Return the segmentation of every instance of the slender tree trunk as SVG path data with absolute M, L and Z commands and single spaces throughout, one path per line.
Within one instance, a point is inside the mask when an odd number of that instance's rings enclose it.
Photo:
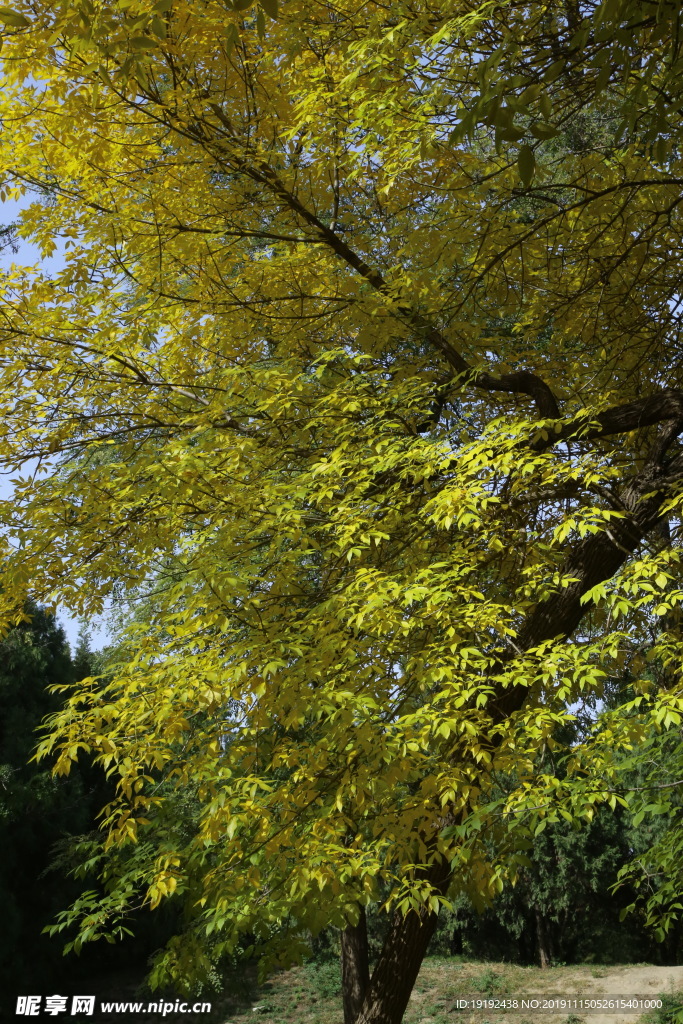
M 537 945 L 540 963 L 541 968 L 549 968 L 551 961 L 548 945 L 544 918 L 539 908 L 535 906 Z
M 344 1024 L 354 1024 L 359 1014 L 370 983 L 368 949 L 367 924 L 365 910 L 361 907 L 359 920 L 356 925 L 349 925 L 341 932 L 341 965 Z

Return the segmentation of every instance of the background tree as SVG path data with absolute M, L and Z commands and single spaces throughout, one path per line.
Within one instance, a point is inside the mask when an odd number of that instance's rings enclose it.
M 0 155 L 7 195 L 33 197 L 18 229 L 48 255 L 61 239 L 66 265 L 54 274 L 14 267 L 3 285 L 0 445 L 6 466 L 31 466 L 0 510 L 8 533 L 2 603 L 9 623 L 29 591 L 87 616 L 113 596 L 155 587 L 154 615 L 132 626 L 110 678 L 83 682 L 67 694 L 43 748 L 65 773 L 82 752 L 95 757 L 119 782 L 103 821 L 106 889 L 73 907 L 82 940 L 110 932 L 135 904 L 184 903 L 184 930 L 159 959 L 154 976 L 188 985 L 248 932 L 275 962 L 296 954 L 296 937 L 331 923 L 345 929 L 345 1017 L 363 1024 L 400 1021 L 441 905 L 463 889 L 491 897 L 516 870 L 527 833 L 545 819 L 591 819 L 598 803 L 627 803 L 616 781 L 623 752 L 651 729 L 680 724 L 682 703 L 677 672 L 661 684 L 635 666 L 658 618 L 652 657 L 680 663 L 679 515 L 683 394 L 680 389 L 680 165 L 677 108 L 681 13 L 677 4 L 503 5 L 300 3 L 250 5 L 212 0 L 63 4 L 34 1 L 1 14 L 6 26 Z M 608 715 L 551 770 L 539 760 L 580 693 L 596 694 L 624 663 L 633 669 L 635 701 Z M 371 977 L 365 959 L 364 908 L 381 897 L 391 923 Z M 605 111 L 602 132 L 586 131 L 585 109 L 595 102 Z M 188 825 L 180 810 L 188 790 L 201 808 Z M 495 787 L 506 776 L 518 781 L 503 800 Z
M 476 959 L 515 962 L 539 966 L 575 963 L 678 963 L 679 949 L 674 942 L 663 948 L 640 919 L 620 920 L 620 914 L 633 898 L 634 891 L 624 889 L 615 896 L 613 889 L 620 870 L 634 858 L 633 836 L 628 816 L 602 808 L 592 822 L 577 829 L 566 822 L 550 825 L 535 838 L 527 854 L 530 863 L 521 869 L 515 885 L 506 887 L 487 908 L 477 910 L 466 896 L 459 897 L 453 909 L 442 914 L 430 949 L 432 953 L 468 955 Z M 650 836 L 639 836 L 648 849 L 652 844 Z
M 101 770 L 84 758 L 66 778 L 54 778 L 47 765 L 37 765 L 33 757 L 42 721 L 60 706 L 60 701 L 51 691 L 52 687 L 70 685 L 92 671 L 97 657 L 90 651 L 86 628 L 82 628 L 73 659 L 63 629 L 42 609 L 30 604 L 25 610 L 27 619 L 8 633 L 1 642 L 0 707 L 0 892 L 5 923 L 0 951 L 0 978 L 3 993 L 2 1004 L 8 1015 L 16 1012 L 16 993 L 58 991 L 62 993 L 82 992 L 85 980 L 91 986 L 107 986 L 107 978 L 138 971 L 175 930 L 174 910 L 151 921 L 148 915 L 133 914 L 129 921 L 137 936 L 122 949 L 86 945 L 80 958 L 64 959 L 62 945 L 48 937 L 47 931 L 63 907 L 78 898 L 82 888 L 81 874 L 73 875 L 97 848 L 98 811 L 114 795 Z
M 31 761 L 37 741 L 36 732 L 45 716 L 56 711 L 61 702 L 49 692 L 51 686 L 68 685 L 80 677 L 72 662 L 65 634 L 52 617 L 36 606 L 27 607 L 25 622 L 11 630 L 0 643 L 0 896 L 5 924 L 0 952 L 0 980 L 8 1014 L 15 1011 L 15 991 L 32 991 L 77 986 L 82 978 L 102 970 L 103 962 L 97 951 L 86 956 L 83 962 L 64 962 L 60 946 L 43 933 L 64 905 L 77 897 L 81 885 L 55 869 L 56 848 L 75 836 L 96 830 L 95 816 L 109 795 L 100 772 L 83 763 L 66 780 L 53 777 L 48 767 Z
M 0 791 L 1 897 L 6 924 L 1 958 L 3 991 L 8 992 L 16 983 L 30 980 L 34 958 L 42 962 L 46 976 L 61 960 L 60 951 L 41 934 L 41 928 L 49 923 L 65 898 L 74 898 L 74 889 L 57 891 L 52 881 L 41 876 L 50 863 L 50 847 L 69 828 L 84 832 L 87 820 L 86 802 L 80 781 L 76 776 L 66 782 L 52 778 L 48 768 L 26 765 L 36 745 L 35 730 L 47 712 L 53 712 L 59 704 L 47 694 L 47 685 L 72 682 L 70 656 L 64 634 L 47 615 L 33 608 L 33 621 L 10 632 L 2 642 L 2 668 L 0 674 L 1 727 L 0 740 Z

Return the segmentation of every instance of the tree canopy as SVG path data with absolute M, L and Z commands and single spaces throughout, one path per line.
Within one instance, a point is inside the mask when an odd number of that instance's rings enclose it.
M 296 935 L 332 923 L 347 930 L 347 1021 L 399 1022 L 440 905 L 461 888 L 486 900 L 522 862 L 525 831 L 555 817 L 590 818 L 596 803 L 628 803 L 617 773 L 622 750 L 681 722 L 680 662 L 681 308 L 680 5 L 605 0 L 601 3 L 331 2 L 200 0 L 28 2 L 3 9 L 2 195 L 25 202 L 18 231 L 45 255 L 62 254 L 59 270 L 14 265 L 1 283 L 0 457 L 16 475 L 14 496 L 0 503 L 4 531 L 3 614 L 13 623 L 28 595 L 88 616 L 112 599 L 142 604 L 109 675 L 69 689 L 43 746 L 63 773 L 85 751 L 118 780 L 96 859 L 108 888 L 85 895 L 72 915 L 84 940 L 103 934 L 133 905 L 183 899 L 187 927 L 156 964 L 157 977 L 188 983 L 246 933 L 277 957 L 293 955 Z M 606 682 L 628 669 L 633 696 L 580 742 L 549 755 L 573 702 L 598 699 Z M 362 962 L 363 907 L 381 895 L 393 922 L 371 980 Z M 676 897 L 676 880 L 662 902 L 664 929 Z

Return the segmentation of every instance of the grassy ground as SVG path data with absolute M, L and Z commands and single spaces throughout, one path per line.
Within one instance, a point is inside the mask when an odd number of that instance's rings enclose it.
M 404 1024 L 675 1024 L 672 1010 L 683 1002 L 683 967 L 661 967 L 644 964 L 616 966 L 587 965 L 541 969 L 500 963 L 480 962 L 458 957 L 442 958 L 426 958 L 404 1018 Z M 261 986 L 256 983 L 256 971 L 248 967 L 227 984 L 222 994 L 196 993 L 189 1002 L 207 1000 L 213 1004 L 211 1014 L 145 1014 L 139 1017 L 141 1024 L 252 1024 L 343 1024 L 338 961 L 331 961 L 315 962 L 275 974 Z M 495 1002 L 533 997 L 550 997 L 571 998 L 664 997 L 664 1010 L 646 1017 L 639 1013 L 589 1012 L 564 1008 L 551 1013 L 521 1007 L 516 1011 L 500 1009 Z M 117 1001 L 155 1001 L 163 997 L 151 994 L 131 976 L 122 978 L 106 995 Z M 71 1020 L 76 1024 L 121 1024 L 124 1016 L 116 1014 Z M 476 998 L 486 1004 L 480 1009 L 460 1008 L 457 1001 Z
M 474 997 L 491 1000 L 512 999 L 534 994 L 563 996 L 638 995 L 652 997 L 664 992 L 673 998 L 674 987 L 679 985 L 683 969 L 651 967 L 647 965 L 628 967 L 579 966 L 553 968 L 545 971 L 513 965 L 480 963 L 453 958 L 429 958 L 424 963 L 404 1020 L 404 1024 L 558 1024 L 618 1024 L 637 1024 L 641 1014 L 536 1013 L 532 1010 L 521 1010 L 515 1013 L 498 1011 L 493 1005 L 479 1011 L 457 1009 L 457 1000 Z M 218 1019 L 224 1024 L 246 1024 L 247 1020 L 264 1024 L 342 1024 L 338 965 L 332 961 L 323 964 L 312 963 L 275 975 L 261 986 L 228 992 L 218 1001 Z M 661 1014 L 658 1019 L 652 1018 L 650 1024 L 667 1024 Z

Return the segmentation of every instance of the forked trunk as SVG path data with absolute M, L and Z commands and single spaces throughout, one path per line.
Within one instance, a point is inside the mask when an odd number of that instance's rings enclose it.
M 389 933 L 382 949 L 381 955 L 373 972 L 360 1013 L 355 1020 L 355 1024 L 400 1024 L 404 1014 L 430 940 L 436 927 L 437 915 L 433 913 L 419 914 L 411 910 L 406 916 L 396 912 L 393 917 Z
M 433 912 L 420 912 L 411 911 L 406 915 L 395 912 L 379 958 L 372 974 L 360 1012 L 353 1024 L 401 1024 L 407 1005 L 430 941 L 437 925 L 437 914 Z M 432 865 L 425 875 L 439 894 L 446 895 L 451 875 L 447 865 L 439 863 Z
M 344 1024 L 354 1024 L 360 1012 L 370 982 L 369 969 L 366 911 L 361 907 L 359 920 L 356 925 L 349 925 L 341 932 L 341 965 Z

